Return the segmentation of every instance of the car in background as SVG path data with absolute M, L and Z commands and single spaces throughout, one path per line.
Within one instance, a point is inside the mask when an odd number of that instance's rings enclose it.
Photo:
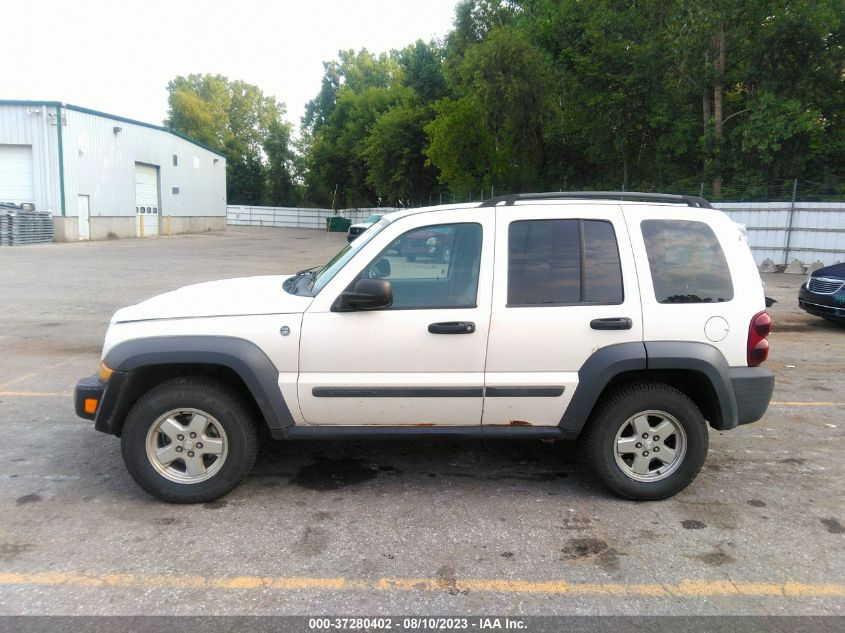
M 813 272 L 799 290 L 799 307 L 809 314 L 821 317 L 830 321 L 845 323 L 845 262 L 821 268 Z
M 438 263 L 446 262 L 451 252 L 452 236 L 447 232 L 436 228 L 416 231 L 409 234 L 402 242 L 399 248 L 399 255 L 404 256 L 408 262 L 413 262 L 420 258 L 425 258 Z
M 383 216 L 382 214 L 374 214 L 369 216 L 361 223 L 352 224 L 349 228 L 347 234 L 347 241 L 351 243 L 353 241 L 371 226 L 381 220 Z

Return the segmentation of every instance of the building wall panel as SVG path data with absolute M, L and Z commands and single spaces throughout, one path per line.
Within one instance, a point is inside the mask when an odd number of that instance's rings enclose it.
M 161 216 L 226 216 L 225 158 L 167 132 L 68 109 L 67 140 L 65 144 L 66 168 L 66 189 L 69 196 L 91 195 L 91 216 L 135 216 L 135 191 L 134 166 L 136 162 L 159 167 L 160 181 Z M 177 165 L 173 166 L 173 154 L 177 156 Z
M 21 105 L 7 105 L 0 103 L 0 144 L 11 144 L 28 145 L 32 146 L 33 168 L 34 203 L 38 211 L 48 211 L 56 215 L 61 215 L 59 188 L 58 149 L 56 131 L 56 110 L 43 104 Z
M 215 218 L 226 218 L 226 161 L 224 157 L 165 130 L 105 114 L 50 102 L 0 101 L 0 144 L 27 145 L 32 146 L 34 202 L 37 209 L 49 211 L 55 216 L 62 216 L 58 121 L 62 122 L 61 132 L 63 155 L 65 215 L 76 220 L 78 195 L 89 195 L 92 236 L 111 233 L 123 235 L 125 231 L 111 231 L 109 223 L 98 219 L 125 217 L 135 219 L 135 191 L 134 166 L 136 162 L 160 167 L 161 218 L 202 218 L 198 223 L 176 222 L 181 229 L 195 225 L 205 227 L 221 225 Z M 69 221 L 56 232 L 57 239 L 77 235 Z M 177 165 L 173 165 L 173 155 L 178 156 Z

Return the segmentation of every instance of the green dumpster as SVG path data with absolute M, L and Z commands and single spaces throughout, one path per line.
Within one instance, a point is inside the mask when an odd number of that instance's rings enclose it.
M 330 232 L 347 232 L 351 224 L 351 220 L 340 216 L 326 217 L 326 230 Z

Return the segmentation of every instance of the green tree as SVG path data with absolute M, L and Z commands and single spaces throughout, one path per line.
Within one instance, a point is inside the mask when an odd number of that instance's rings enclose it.
M 443 71 L 443 65 L 445 50 L 434 42 L 426 43 L 418 39 L 414 44 L 401 50 L 398 55 L 399 64 L 403 72 L 402 84 L 413 90 L 421 103 L 427 104 L 448 96 L 448 90 Z
M 258 87 L 239 80 L 230 80 L 221 75 L 194 74 L 174 78 L 168 85 L 168 117 L 164 124 L 225 154 L 227 158 L 227 196 L 232 203 L 260 204 L 267 199 L 265 191 L 267 180 L 265 156 L 270 158 L 273 171 L 270 177 L 271 184 L 285 179 L 279 170 L 287 163 L 278 157 L 286 155 L 286 150 L 280 144 L 290 142 L 289 125 L 283 121 L 285 107 L 274 98 L 263 94 Z M 271 186 L 271 201 L 275 195 Z M 265 146 L 269 139 L 270 146 Z
M 540 187 L 546 157 L 544 131 L 548 119 L 555 109 L 555 103 L 549 99 L 552 80 L 547 57 L 529 41 L 525 33 L 513 26 L 502 26 L 491 29 L 482 41 L 467 47 L 463 59 L 454 65 L 451 76 L 452 90 L 461 97 L 453 104 L 447 100 L 437 110 L 438 119 L 453 115 L 466 124 L 469 116 L 479 117 L 468 137 L 478 145 L 470 149 L 459 124 L 440 121 L 428 128 L 432 134 L 429 158 L 440 170 L 444 181 L 461 190 L 478 190 L 479 186 L 505 191 L 531 190 Z M 464 170 L 460 170 L 460 161 L 466 161 Z M 487 169 L 482 169 L 479 162 L 483 162 Z
M 426 153 L 430 164 L 438 167 L 440 182 L 448 185 L 452 191 L 462 197 L 469 195 L 478 190 L 479 184 L 490 189 L 493 164 L 496 160 L 495 143 L 493 136 L 483 120 L 483 116 L 478 107 L 472 100 L 464 98 L 458 100 L 444 99 L 435 104 L 436 118 L 424 128 L 430 143 Z
M 344 87 L 340 90 L 334 109 L 324 125 L 316 132 L 309 144 L 306 183 L 309 196 L 316 203 L 328 205 L 334 197 L 336 207 L 353 206 L 371 206 L 377 202 L 378 194 L 367 179 L 368 170 L 365 155 L 368 137 L 379 116 L 412 95 L 409 90 L 400 86 L 390 88 L 372 87 L 359 92 Z
M 374 55 L 363 48 L 357 52 L 353 50 L 342 50 L 338 52 L 338 61 L 323 62 L 324 70 L 320 91 L 316 97 L 307 103 L 302 123 L 303 132 L 313 134 L 326 123 L 334 110 L 341 87 L 356 93 L 369 88 L 387 88 L 397 82 L 401 72 L 395 55 L 385 54 Z
M 840 0 L 796 3 L 792 0 L 593 0 L 461 0 L 456 7 L 454 27 L 441 44 L 418 42 L 383 55 L 348 51 L 326 64 L 322 87 L 303 121 L 303 176 L 310 200 L 327 204 L 337 184 L 340 204 L 371 203 L 377 198 L 424 198 L 432 176 L 460 197 L 480 191 L 622 188 L 697 193 L 701 186 L 709 197 L 772 196 L 785 191 L 793 177 L 813 185 L 819 194 L 845 192 L 845 4 Z
M 364 139 L 362 153 L 367 169 L 366 181 L 384 204 L 394 206 L 409 202 L 419 204 L 427 202 L 429 197 L 437 188 L 437 172 L 430 164 L 426 164 L 425 153 L 427 142 L 424 126 L 432 120 L 433 113 L 430 108 L 412 103 L 403 103 L 392 107 L 378 117 L 372 127 L 368 136 Z
M 266 170 L 267 185 L 265 192 L 266 203 L 272 206 L 294 206 L 300 202 L 301 193 L 296 181 L 297 166 L 297 157 L 291 137 L 293 125 L 278 118 L 270 123 L 263 146 L 267 161 Z

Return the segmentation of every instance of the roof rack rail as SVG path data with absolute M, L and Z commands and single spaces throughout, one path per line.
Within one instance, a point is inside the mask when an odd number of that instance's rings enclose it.
M 696 196 L 656 193 L 630 192 L 582 191 L 578 192 L 552 192 L 540 193 L 512 194 L 495 197 L 482 202 L 478 207 L 494 207 L 500 203 L 505 203 L 508 207 L 518 201 L 580 199 L 590 200 L 601 199 L 611 199 L 623 201 L 643 201 L 684 204 L 690 207 L 713 209 L 712 204 L 703 198 Z

